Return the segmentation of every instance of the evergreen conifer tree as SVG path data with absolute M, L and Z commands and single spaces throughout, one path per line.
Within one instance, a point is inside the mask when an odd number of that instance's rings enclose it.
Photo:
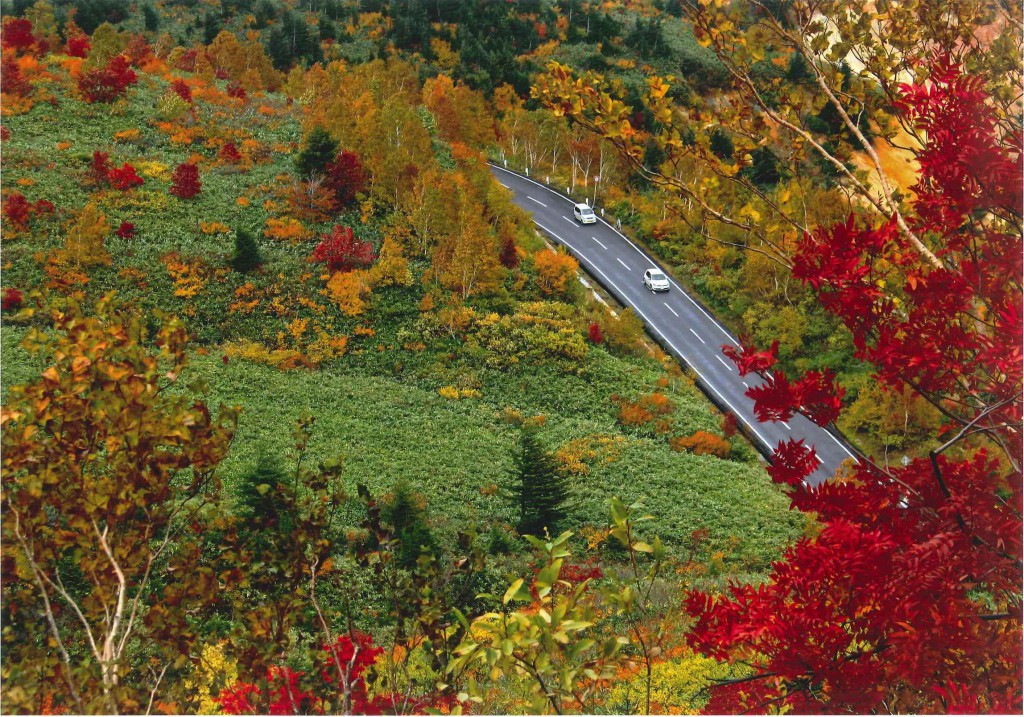
M 518 473 L 518 484 L 515 492 L 518 500 L 520 518 L 517 528 L 520 533 L 542 536 L 546 528 L 550 534 L 555 534 L 557 526 L 565 517 L 563 506 L 567 498 L 567 488 L 565 479 L 558 471 L 553 459 L 543 448 L 539 441 L 536 428 L 528 426 L 523 428 L 516 458 L 516 465 Z
M 246 273 L 258 267 L 262 262 L 258 246 L 254 234 L 248 230 L 238 227 L 235 233 L 235 249 L 232 261 L 232 268 L 239 273 Z
M 323 174 L 330 163 L 334 160 L 338 148 L 338 144 L 323 127 L 318 126 L 312 130 L 306 139 L 305 145 L 296 158 L 296 168 L 302 179 L 307 180 L 315 174 Z
M 399 543 L 398 553 L 396 557 L 399 567 L 412 570 L 421 554 L 437 554 L 436 541 L 424 518 L 424 512 L 418 501 L 418 497 L 403 480 L 395 486 L 393 499 L 382 511 L 382 516 L 386 522 L 390 524 Z

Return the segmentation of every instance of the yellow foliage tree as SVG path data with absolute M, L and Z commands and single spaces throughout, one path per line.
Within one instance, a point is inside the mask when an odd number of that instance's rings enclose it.
M 457 189 L 458 217 L 453 233 L 438 240 L 432 255 L 432 268 L 436 279 L 446 288 L 457 293 L 464 299 L 472 295 L 490 292 L 497 288 L 501 272 L 496 241 L 490 226 L 483 217 L 483 207 L 472 198 L 467 188 L 463 186 Z M 464 184 L 456 174 L 456 185 Z
M 98 265 L 109 265 L 111 261 L 110 254 L 105 250 L 104 242 L 111 229 L 106 217 L 95 204 L 90 202 L 83 207 L 74 217 L 68 227 L 65 242 L 65 254 L 67 261 L 82 267 Z
M 410 286 L 413 282 L 413 278 L 409 263 L 404 254 L 402 243 L 394 236 L 389 235 L 384 239 L 378 260 L 368 271 L 368 276 L 370 283 L 373 287 L 384 286 Z

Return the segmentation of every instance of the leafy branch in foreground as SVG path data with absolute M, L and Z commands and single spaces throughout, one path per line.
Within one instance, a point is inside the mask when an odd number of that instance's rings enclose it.
M 6 612 L 4 673 L 8 706 L 39 712 L 42 694 L 66 693 L 69 707 L 78 712 L 150 712 L 163 683 L 184 666 L 193 631 L 189 616 L 217 598 L 217 577 L 201 559 L 202 528 L 220 526 L 218 466 L 231 444 L 237 412 L 224 407 L 216 419 L 202 402 L 170 389 L 186 364 L 184 327 L 176 320 L 167 320 L 153 338 L 158 354 L 150 348 L 144 320 L 105 297 L 88 318 L 76 303 L 52 313 L 53 335 L 32 329 L 26 337 L 25 347 L 52 357 L 52 363 L 32 384 L 12 387 L 2 412 L 4 605 Z

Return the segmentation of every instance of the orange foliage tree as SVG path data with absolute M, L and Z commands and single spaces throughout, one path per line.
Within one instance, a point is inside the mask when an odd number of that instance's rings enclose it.
M 543 293 L 549 295 L 564 296 L 568 293 L 571 283 L 579 268 L 579 264 L 574 258 L 563 251 L 544 249 L 534 254 L 534 265 L 537 272 L 537 285 Z

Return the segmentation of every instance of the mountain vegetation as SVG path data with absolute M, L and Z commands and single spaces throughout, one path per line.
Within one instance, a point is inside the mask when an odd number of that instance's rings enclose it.
M 1018 2 L 905 3 L 527 0 L 513 4 L 478 0 L 3 0 L 0 106 L 2 156 L 2 654 L 5 711 L 20 713 L 422 714 L 427 713 L 1019 712 L 1021 708 L 1021 255 L 1021 13 Z M 844 433 L 862 457 L 815 490 L 802 481 L 818 467 L 814 445 L 782 441 L 767 464 L 678 364 L 646 336 L 637 316 L 581 282 L 578 261 L 548 244 L 490 172 L 489 162 L 523 172 L 598 208 L 744 339 L 722 356 L 764 383 L 748 392 L 762 421 L 787 421 L 797 413 Z

